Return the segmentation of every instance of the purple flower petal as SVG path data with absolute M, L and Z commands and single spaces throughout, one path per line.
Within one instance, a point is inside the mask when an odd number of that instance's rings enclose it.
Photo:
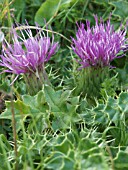
M 80 64 L 83 65 L 83 68 L 92 66 L 94 67 L 98 66 L 99 67 L 110 66 L 111 61 L 114 59 L 119 57 L 118 54 L 121 50 L 124 52 L 128 50 L 128 47 L 127 40 L 125 37 L 126 33 L 126 29 L 122 30 L 122 26 L 118 31 L 114 31 L 114 26 L 110 24 L 110 18 L 105 25 L 101 17 L 100 22 L 99 24 L 98 21 L 98 17 L 96 16 L 94 16 L 96 25 L 91 28 L 90 25 L 90 23 L 87 19 L 86 23 L 86 27 L 87 29 L 85 31 L 84 25 L 82 22 L 79 26 L 77 23 L 78 29 L 78 30 L 76 34 L 76 39 L 72 38 L 72 43 L 73 41 L 72 47 L 73 51 L 78 55 L 81 60 Z
M 48 61 L 51 57 L 51 56 L 55 54 L 58 44 L 59 43 L 53 43 L 48 36 L 47 34 L 46 37 L 43 31 L 41 32 L 40 33 L 37 30 L 38 35 L 35 37 L 34 38 L 30 29 L 26 29 L 25 32 L 25 34 L 24 33 L 21 29 L 20 31 L 21 35 L 20 37 L 14 28 L 13 28 L 11 33 L 13 42 L 14 43 L 10 44 L 6 41 L 6 38 L 3 42 L 3 53 L 0 57 L 1 58 L 0 65 L 6 68 L 5 72 L 10 72 L 16 74 L 23 74 L 32 72 L 36 72 L 36 70 L 38 70 L 42 67 L 44 67 L 44 63 Z M 24 35 L 27 34 L 28 38 L 26 40 Z

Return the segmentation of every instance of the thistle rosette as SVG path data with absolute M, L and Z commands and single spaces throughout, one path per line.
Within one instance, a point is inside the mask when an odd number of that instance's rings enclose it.
M 38 26 L 37 31 L 37 35 L 34 37 L 31 30 L 27 27 L 29 27 L 27 24 L 26 28 L 28 29 L 20 30 L 21 35 L 20 37 L 14 28 L 13 27 L 11 34 L 13 42 L 12 44 L 9 44 L 6 39 L 4 39 L 3 46 L 3 53 L 0 57 L 1 57 L 0 66 L 2 66 L 6 68 L 7 69 L 3 71 L 6 72 L 12 73 L 18 75 L 22 74 L 26 82 L 29 92 L 31 95 L 35 94 L 40 90 L 42 89 L 42 85 L 49 82 L 47 74 L 45 70 L 45 63 L 48 62 L 52 55 L 54 55 L 57 49 L 59 43 L 55 43 L 53 38 L 51 43 L 50 36 L 49 38 L 47 33 L 47 36 Z M 22 28 L 22 26 L 19 27 Z M 26 37 L 27 34 L 27 39 Z
M 122 27 L 121 27 L 116 31 L 114 30 L 114 26 L 110 24 L 110 18 L 105 24 L 102 19 L 101 17 L 100 22 L 98 22 L 98 17 L 94 15 L 95 21 L 95 25 L 91 29 L 90 24 L 90 23 L 87 19 L 86 24 L 86 28 L 85 30 L 85 26 L 82 22 L 78 27 L 78 30 L 76 34 L 76 39 L 72 38 L 72 43 L 73 41 L 72 47 L 73 51 L 79 56 L 80 60 L 77 62 L 81 64 L 80 70 L 81 70 L 78 74 L 77 80 L 78 84 L 76 88 L 78 92 L 82 91 L 90 96 L 98 96 L 100 92 L 100 86 L 101 84 L 108 75 L 109 69 L 111 66 L 112 68 L 111 63 L 115 58 L 119 58 L 124 56 L 124 52 L 128 49 L 127 39 L 125 38 L 126 34 L 126 28 L 122 29 Z

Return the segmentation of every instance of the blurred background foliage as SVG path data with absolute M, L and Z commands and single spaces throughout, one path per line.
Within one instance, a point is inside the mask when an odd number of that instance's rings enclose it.
M 78 22 L 85 22 L 86 19 L 89 19 L 92 25 L 94 24 L 94 20 L 93 15 L 97 13 L 98 17 L 102 17 L 104 21 L 107 20 L 111 13 L 112 17 L 111 22 L 114 23 L 115 29 L 119 26 L 121 21 L 124 25 L 125 24 L 127 19 L 128 19 L 128 8 L 126 8 L 128 4 L 127 0 L 94 0 L 35 0 L 23 0 L 25 1 L 19 0 L 0 0 L 1 16 L 0 21 L 0 25 L 6 27 L 11 26 L 14 22 L 23 23 L 24 23 L 26 19 L 27 21 L 30 25 L 34 25 L 36 21 L 40 26 L 45 26 L 45 24 L 51 25 L 53 30 L 63 34 L 67 37 L 70 38 L 70 36 L 74 35 L 76 31 L 74 31 L 76 26 L 75 23 Z M 63 44 L 63 40 L 61 40 L 62 46 Z M 44 21 L 45 18 L 45 23 Z
M 0 116 L 0 170 L 5 169 L 12 170 L 18 161 L 18 168 L 26 170 L 32 169 L 56 170 L 65 170 L 69 169 L 80 170 L 111 170 L 128 170 L 128 109 L 127 105 L 128 99 L 128 58 L 127 54 L 122 58 L 114 60 L 112 65 L 117 67 L 110 73 L 115 76 L 111 79 L 106 79 L 102 85 L 101 92 L 102 98 L 96 102 L 96 106 L 90 106 L 85 98 L 81 98 L 72 94 L 72 90 L 67 90 L 67 87 L 78 70 L 74 58 L 78 58 L 73 53 L 71 49 L 71 37 L 75 37 L 77 29 L 76 23 L 85 22 L 87 18 L 93 26 L 94 24 L 94 14 L 96 14 L 105 21 L 111 16 L 111 22 L 117 30 L 121 24 L 125 27 L 128 17 L 128 0 L 0 0 L 0 40 L 2 41 L 3 32 L 8 41 L 12 41 L 9 33 L 10 27 L 18 23 L 23 24 L 27 21 L 29 25 L 35 25 L 36 22 L 42 27 L 51 29 L 55 32 L 54 36 L 56 41 L 60 42 L 60 48 L 56 55 L 51 58 L 46 68 L 54 88 L 46 87 L 33 97 L 26 93 L 26 87 L 23 81 L 22 76 L 18 78 L 13 88 L 14 96 L 14 107 L 16 115 L 17 145 L 18 155 L 16 161 L 13 146 L 14 146 L 12 131 L 12 123 L 10 93 L 10 84 L 13 77 L 7 74 L 0 74 L 0 91 L 5 92 L 0 94 L 0 112 L 4 111 Z M 32 34 L 36 34 L 35 29 Z

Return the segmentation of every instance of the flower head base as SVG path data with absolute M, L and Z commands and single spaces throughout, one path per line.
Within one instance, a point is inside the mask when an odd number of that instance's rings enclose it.
M 27 29 L 25 29 L 25 34 L 21 29 L 20 31 L 22 36 L 18 35 L 15 29 L 12 29 L 11 35 L 13 40 L 13 44 L 9 44 L 4 38 L 3 47 L 3 53 L 1 56 L 0 66 L 7 68 L 4 72 L 8 72 L 13 73 L 19 75 L 19 74 L 23 74 L 28 87 L 29 90 L 31 85 L 31 88 L 34 93 L 38 92 L 41 88 L 44 81 L 48 82 L 48 78 L 44 67 L 45 63 L 51 58 L 51 56 L 55 54 L 58 44 L 59 43 L 54 43 L 52 38 L 52 42 L 50 41 L 50 37 L 46 36 L 42 30 L 40 29 L 42 28 L 37 27 L 37 35 L 34 37 L 30 29 L 28 27 L 30 26 L 26 25 Z M 26 40 L 25 35 L 29 36 Z
M 79 62 L 82 66 L 82 68 L 89 67 L 95 67 L 95 68 L 99 67 L 110 66 L 110 62 L 114 59 L 120 57 L 122 57 L 117 55 L 122 49 L 122 51 L 125 50 L 128 46 L 126 43 L 127 39 L 125 39 L 126 31 L 127 30 L 121 30 L 121 28 L 117 31 L 118 32 L 114 31 L 114 26 L 110 24 L 110 18 L 105 25 L 101 18 L 100 23 L 98 23 L 98 18 L 99 17 L 95 16 L 95 20 L 96 24 L 94 27 L 90 28 L 90 23 L 87 19 L 86 24 L 87 29 L 85 31 L 84 24 L 81 23 L 79 27 L 78 25 L 78 32 L 76 33 L 76 37 L 77 39 L 72 38 L 73 43 L 72 48 L 76 54 L 80 57 L 81 60 Z

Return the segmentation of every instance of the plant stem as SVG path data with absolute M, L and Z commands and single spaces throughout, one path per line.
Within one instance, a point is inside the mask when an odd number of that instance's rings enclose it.
M 36 26 L 30 26 L 22 25 L 24 26 L 19 26 L 15 28 L 16 31 L 19 30 L 32 29 L 41 30 L 45 31 L 56 34 L 67 40 L 68 42 L 72 43 L 71 40 L 66 37 L 60 33 L 50 30 L 42 28 L 40 28 Z M 11 28 L 5 27 L 1 27 L 1 31 L 3 29 L 13 29 Z
M 11 94 L 11 106 L 12 120 L 12 125 L 13 133 L 14 147 L 16 161 L 15 168 L 15 170 L 18 170 L 18 166 L 17 159 L 18 155 L 17 148 L 17 144 L 16 135 L 17 137 L 16 132 L 16 125 L 15 116 L 14 105 L 13 98 L 13 94 Z
M 112 154 L 109 146 L 107 145 L 106 144 L 106 149 L 110 157 L 110 158 L 112 169 L 112 170 L 116 169 L 114 167 L 114 163 Z
M 83 18 L 84 14 L 85 11 L 89 2 L 89 0 L 86 0 L 82 13 L 81 17 Z

